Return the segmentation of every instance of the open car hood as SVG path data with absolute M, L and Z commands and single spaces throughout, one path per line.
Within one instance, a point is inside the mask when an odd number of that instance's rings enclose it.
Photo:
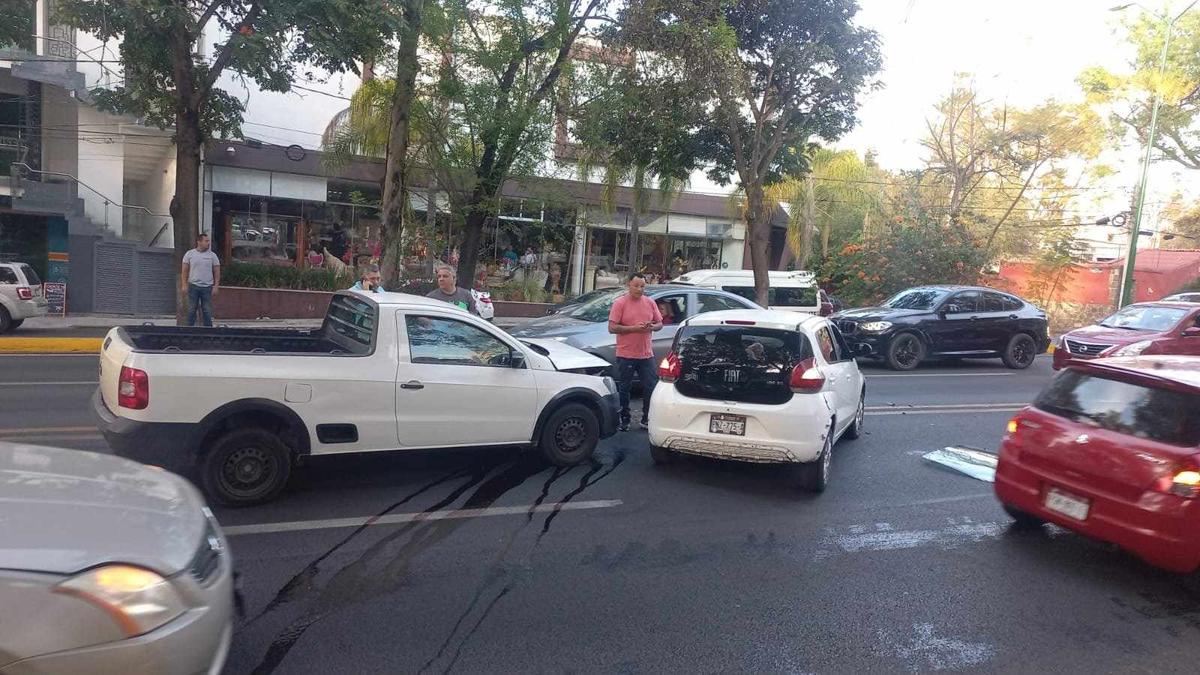
M 542 338 L 519 338 L 521 342 L 527 345 L 551 360 L 557 370 L 562 371 L 590 372 L 609 369 L 610 364 L 601 358 L 560 341 Z

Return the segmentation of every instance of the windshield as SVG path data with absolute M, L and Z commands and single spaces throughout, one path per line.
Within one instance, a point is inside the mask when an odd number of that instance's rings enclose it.
M 565 312 L 566 316 L 584 321 L 596 323 L 607 321 L 613 304 L 617 298 L 621 296 L 619 289 L 612 289 L 613 292 L 606 293 L 584 303 Z
M 899 309 L 926 310 L 932 310 L 950 293 L 944 289 L 928 288 L 916 288 L 901 292 L 888 300 L 882 305 L 885 307 Z
M 1141 331 L 1154 331 L 1158 332 L 1170 330 L 1174 327 L 1188 314 L 1189 310 L 1180 308 L 1175 308 L 1152 305 L 1144 305 L 1127 307 L 1103 320 L 1100 325 L 1105 327 Z
M 32 267 L 26 264 L 21 264 L 20 266 L 21 270 L 25 277 L 27 284 L 31 286 L 37 286 L 43 284 L 39 276 Z

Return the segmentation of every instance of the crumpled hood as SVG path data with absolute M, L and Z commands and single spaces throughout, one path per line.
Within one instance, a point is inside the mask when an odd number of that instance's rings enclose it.
M 515 337 L 524 338 L 568 337 L 574 335 L 591 331 L 596 328 L 597 324 L 576 319 L 561 315 L 552 315 L 536 319 L 508 332 Z
M 599 368 L 607 368 L 611 365 L 603 359 L 563 342 L 551 339 L 537 338 L 521 338 L 522 342 L 532 346 L 536 351 L 545 352 L 545 356 L 551 360 L 557 370 L 566 371 Z
M 201 495 L 185 480 L 166 471 L 116 457 L 91 452 L 0 443 L 0 568 L 70 574 L 104 563 L 121 562 L 142 566 L 168 576 L 187 567 L 202 539 L 206 526 Z

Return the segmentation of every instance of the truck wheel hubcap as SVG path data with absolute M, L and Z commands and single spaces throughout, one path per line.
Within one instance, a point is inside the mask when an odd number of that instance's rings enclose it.
M 269 476 L 271 469 L 271 460 L 261 449 L 253 447 L 240 449 L 230 454 L 223 467 L 223 481 L 229 490 L 236 493 L 245 493 L 252 492 L 263 485 Z
M 556 440 L 561 450 L 570 451 L 576 450 L 583 445 L 587 435 L 584 423 L 580 418 L 569 418 L 560 424 L 555 435 Z

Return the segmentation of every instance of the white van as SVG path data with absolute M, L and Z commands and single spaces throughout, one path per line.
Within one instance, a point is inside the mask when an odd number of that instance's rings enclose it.
M 808 271 L 769 271 L 769 309 L 808 313 L 826 316 L 832 313 L 833 307 L 816 283 L 813 273 Z M 735 294 L 756 302 L 753 270 L 734 270 L 711 269 L 688 272 L 671 282 L 699 287 L 717 289 Z

